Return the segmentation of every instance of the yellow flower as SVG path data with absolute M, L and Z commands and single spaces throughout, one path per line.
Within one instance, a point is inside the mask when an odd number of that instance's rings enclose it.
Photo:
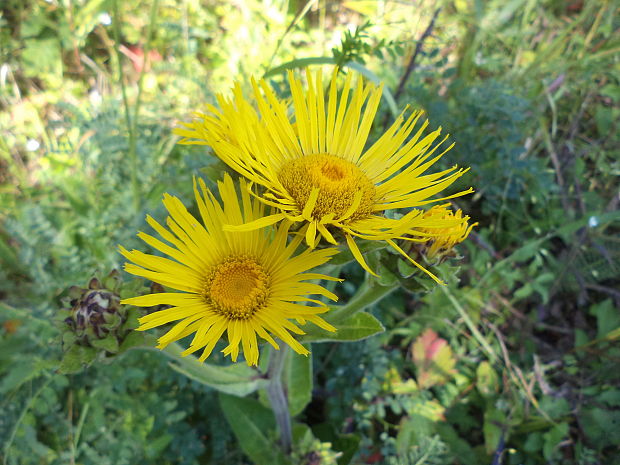
M 434 154 L 446 138 L 435 144 L 441 129 L 422 135 L 429 122 L 425 121 L 413 132 L 423 113 L 415 111 L 406 119 L 402 113 L 387 131 L 373 144 L 365 149 L 370 130 L 381 99 L 382 87 L 360 82 L 353 88 L 351 74 L 346 77 L 343 90 L 339 94 L 337 88 L 337 70 L 333 73 L 326 100 L 320 70 L 315 74 L 307 72 L 308 90 L 304 92 L 300 81 L 289 72 L 292 101 L 292 113 L 285 101 L 280 100 L 264 81 L 253 82 L 253 94 L 258 110 L 243 96 L 239 83 L 234 87 L 232 100 L 218 95 L 219 109 L 211 105 L 207 106 L 207 113 L 197 113 L 197 119 L 174 132 L 184 137 L 180 143 L 210 145 L 219 158 L 250 181 L 266 188 L 261 198 L 264 203 L 276 207 L 279 212 L 243 226 L 226 228 L 245 231 L 270 225 L 285 219 L 295 222 L 305 222 L 302 231 L 309 246 L 313 248 L 321 237 L 335 246 L 343 236 L 356 260 L 369 272 L 373 274 L 354 239 L 383 240 L 417 266 L 436 278 L 412 259 L 395 243 L 395 239 L 410 240 L 418 228 L 449 226 L 443 220 L 425 218 L 423 210 L 413 209 L 398 219 L 383 216 L 385 210 L 404 208 L 409 209 L 473 192 L 471 188 L 450 196 L 431 200 L 430 198 L 450 185 L 466 171 L 455 166 L 441 172 L 426 173 L 452 146 L 440 153 Z
M 246 183 L 241 180 L 241 206 L 231 178 L 227 176 L 218 185 L 223 207 L 200 179 L 201 196 L 194 182 L 195 197 L 204 226 L 189 213 L 178 198 L 165 194 L 163 202 L 170 215 L 167 219 L 168 230 L 147 215 L 147 222 L 168 244 L 140 231 L 138 236 L 152 247 L 172 258 L 166 258 L 120 247 L 120 252 L 133 263 L 125 263 L 125 271 L 182 292 L 158 293 L 125 299 L 121 303 L 146 307 L 160 305 L 172 305 L 168 309 L 155 312 L 141 318 L 139 330 L 143 331 L 172 322 L 179 321 L 158 340 L 160 349 L 195 332 L 194 338 L 183 356 L 203 349 L 199 361 L 205 361 L 220 338 L 226 331 L 229 345 L 222 351 L 236 362 L 241 344 L 248 365 L 256 365 L 259 357 L 257 335 L 269 342 L 275 349 L 279 348 L 271 333 L 289 345 L 298 353 L 307 355 L 308 351 L 289 333 L 305 334 L 291 319 L 302 325 L 309 321 L 330 332 L 336 329 L 318 316 L 329 309 L 308 295 L 322 295 L 336 301 L 336 295 L 319 285 L 304 281 L 321 279 L 338 280 L 324 275 L 305 272 L 328 261 L 337 249 L 307 250 L 293 257 L 302 238 L 295 237 L 287 244 L 290 222 L 284 222 L 277 227 L 243 232 L 229 232 L 222 229 L 223 223 L 237 225 L 264 217 L 264 205 L 251 199 Z M 320 306 L 305 306 L 306 301 Z
M 421 245 L 424 254 L 427 259 L 431 260 L 439 255 L 443 255 L 450 252 L 454 246 L 464 241 L 468 236 L 471 231 L 478 223 L 469 224 L 469 216 L 463 217 L 462 212 L 459 208 L 455 213 L 449 208 L 449 204 L 434 206 L 423 215 L 427 218 L 432 218 L 440 220 L 458 220 L 460 221 L 452 226 L 441 228 L 429 228 L 423 229 L 419 232 L 427 236 L 427 242 Z

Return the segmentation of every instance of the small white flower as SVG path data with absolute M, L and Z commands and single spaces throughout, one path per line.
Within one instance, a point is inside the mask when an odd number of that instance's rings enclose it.
M 595 216 L 591 216 L 588 221 L 588 225 L 590 228 L 594 228 L 598 226 L 599 225 L 599 221 L 597 217 Z
M 39 142 L 37 140 L 33 139 L 28 139 L 27 143 L 26 144 L 26 149 L 29 151 L 36 151 L 40 146 Z
M 98 18 L 100 23 L 105 26 L 109 26 L 110 25 L 112 21 L 111 16 L 106 12 L 104 12 L 100 14 Z

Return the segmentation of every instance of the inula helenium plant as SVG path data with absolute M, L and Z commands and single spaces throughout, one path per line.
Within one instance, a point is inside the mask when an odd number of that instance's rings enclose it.
M 281 380 L 286 357 L 281 344 L 290 345 L 298 354 L 309 355 L 309 350 L 298 340 L 315 326 L 327 334 L 336 332 L 343 321 L 349 333 L 371 335 L 384 329 L 372 314 L 335 318 L 333 325 L 324 299 L 337 300 L 337 294 L 321 285 L 321 281 L 342 281 L 318 269 L 343 247 L 370 275 L 378 276 L 364 257 L 364 244 L 380 241 L 437 282 L 444 283 L 428 269 L 448 256 L 453 246 L 466 238 L 473 227 L 459 209 L 455 214 L 446 203 L 424 210 L 423 206 L 471 193 L 472 188 L 451 194 L 441 193 L 468 170 L 456 166 L 443 170 L 430 171 L 452 146 L 441 147 L 447 138 L 440 139 L 440 128 L 425 135 L 428 121 L 421 122 L 422 112 L 403 113 L 374 143 L 367 144 L 383 88 L 358 80 L 356 86 L 350 73 L 339 91 L 338 73 L 335 69 L 325 91 L 321 72 L 306 72 L 306 90 L 300 79 L 288 73 L 292 100 L 279 99 L 265 81 L 252 81 L 252 99 L 244 97 L 240 82 L 235 85 L 232 98 L 218 97 L 219 108 L 211 105 L 193 121 L 176 130 L 182 144 L 210 145 L 216 155 L 241 176 L 237 185 L 227 173 L 218 184 L 220 202 L 202 180 L 194 181 L 195 200 L 202 220 L 198 221 L 175 196 L 164 195 L 164 204 L 168 211 L 167 229 L 148 215 L 147 221 L 162 239 L 141 232 L 138 237 L 170 258 L 119 249 L 129 261 L 124 270 L 177 291 L 125 298 L 121 303 L 140 307 L 171 306 L 140 317 L 140 332 L 174 322 L 158 340 L 160 349 L 191 335 L 190 345 L 179 352 L 183 356 L 202 351 L 197 360 L 204 363 L 225 333 L 228 343 L 221 351 L 235 362 L 241 350 L 248 365 L 259 365 L 259 338 L 272 345 L 266 377 L 270 381 L 266 392 L 277 423 L 284 452 L 289 452 L 292 438 L 288 401 Z M 365 336 L 346 336 L 349 340 Z

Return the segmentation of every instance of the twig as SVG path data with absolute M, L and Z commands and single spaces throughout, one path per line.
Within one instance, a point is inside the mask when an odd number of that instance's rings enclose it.
M 415 67 L 417 58 L 421 51 L 427 37 L 430 36 L 434 28 L 435 22 L 442 7 L 438 7 L 434 12 L 429 24 L 424 32 L 417 42 L 415 49 L 406 67 L 405 72 L 401 78 L 394 96 L 394 100 L 397 100 L 403 91 L 406 83 Z M 384 130 L 387 129 L 389 121 L 389 113 L 386 113 L 383 123 Z
M 435 22 L 442 7 L 436 9 L 428 26 L 418 41 L 414 52 L 410 59 L 404 74 L 401 78 L 397 89 L 394 95 L 394 99 L 398 99 L 403 90 L 406 83 L 411 73 L 414 69 L 416 64 L 416 60 L 418 56 L 422 49 L 425 40 L 433 31 Z

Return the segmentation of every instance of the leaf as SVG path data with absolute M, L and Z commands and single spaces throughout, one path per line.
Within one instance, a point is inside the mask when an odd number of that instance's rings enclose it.
M 443 442 L 444 442 L 448 445 L 455 456 L 459 457 L 459 462 L 465 465 L 479 465 L 480 463 L 477 456 L 469 442 L 460 437 L 454 427 L 448 423 L 438 423 L 436 426 L 437 432 L 440 436 Z
M 330 312 L 325 316 L 325 320 L 337 327 L 346 320 L 357 313 L 365 309 L 374 305 L 397 288 L 397 285 L 389 286 L 380 286 L 373 278 L 372 282 L 367 280 L 360 286 L 355 295 L 351 298 L 347 304 L 340 306 L 334 306 Z
M 398 433 L 396 439 L 396 445 L 399 454 L 404 454 L 412 447 L 420 442 L 422 438 L 432 435 L 434 428 L 434 422 L 428 418 L 417 413 L 403 419 L 400 424 Z
M 184 357 L 179 354 L 184 350 L 176 344 L 171 344 L 162 351 L 177 363 L 170 363 L 171 368 L 193 380 L 217 390 L 225 393 L 237 396 L 245 396 L 266 385 L 267 380 L 259 377 L 257 371 L 243 363 L 238 363 L 226 366 L 216 366 L 198 361 L 195 356 L 189 355 Z
M 608 446 L 617 445 L 620 441 L 620 410 L 611 410 L 595 407 L 584 409 L 580 412 L 581 431 L 586 435 L 596 448 L 602 448 Z
M 275 429 L 275 421 L 272 411 L 253 399 L 236 397 L 220 393 L 219 397 L 220 405 L 224 414 L 240 444 L 242 450 L 258 465 L 282 465 L 287 464 L 287 460 L 279 448 L 269 437 L 269 432 L 274 433 Z
M 286 385 L 288 388 L 288 400 L 291 417 L 302 412 L 306 406 L 311 401 L 313 384 L 312 373 L 312 353 L 307 356 L 298 354 L 292 351 L 288 351 L 286 370 Z
M 503 412 L 493 407 L 490 407 L 484 413 L 483 433 L 485 441 L 485 447 L 487 454 L 491 455 L 496 451 L 503 434 L 503 429 L 506 418 Z
M 438 384 L 442 384 L 452 377 L 455 372 L 454 367 L 456 362 L 451 349 L 446 340 L 438 337 L 437 333 L 429 328 L 420 336 L 416 339 L 411 348 L 412 359 L 416 367 L 418 385 L 423 389 Z
M 598 304 L 594 305 L 590 308 L 590 313 L 596 317 L 597 321 L 597 339 L 604 338 L 607 334 L 620 327 L 620 316 L 615 308 L 611 299 L 608 299 Z
M 119 349 L 119 345 L 118 341 L 114 335 L 109 335 L 105 338 L 101 339 L 95 339 L 91 340 L 91 344 L 96 348 L 105 350 L 111 353 L 117 353 Z
M 567 436 L 569 428 L 568 423 L 560 423 L 555 425 L 547 433 L 543 434 L 544 443 L 543 450 L 543 455 L 548 462 L 551 462 L 555 459 L 562 458 L 558 446 L 559 443 Z
M 96 353 L 95 349 L 88 347 L 73 345 L 70 349 L 63 354 L 58 371 L 64 374 L 76 373 L 82 370 L 83 366 L 89 364 L 88 360 L 92 352 Z M 91 349 L 90 351 L 85 349 Z
M 15 360 L 7 374 L 0 383 L 0 393 L 6 393 L 19 387 L 30 380 L 38 376 L 47 368 L 45 362 L 37 358 L 32 358 L 24 360 Z
M 318 439 L 323 442 L 328 442 L 332 444 L 332 450 L 342 453 L 337 460 L 338 465 L 349 465 L 359 448 L 360 438 L 357 434 L 339 434 L 336 429 L 332 424 L 326 422 L 315 426 L 311 429 Z
M 499 384 L 499 379 L 497 374 L 488 361 L 482 361 L 478 366 L 476 372 L 476 387 L 481 395 L 484 397 L 492 397 L 498 392 Z
M 124 339 L 120 347 L 119 352 L 124 352 L 134 347 L 137 347 L 145 344 L 145 333 L 136 331 L 131 331 Z
M 307 331 L 307 334 L 299 338 L 303 342 L 348 341 L 356 341 L 361 340 L 382 332 L 385 330 L 382 324 L 372 315 L 368 313 L 358 313 L 341 322 L 336 324 L 337 332 L 330 332 L 314 327 Z

